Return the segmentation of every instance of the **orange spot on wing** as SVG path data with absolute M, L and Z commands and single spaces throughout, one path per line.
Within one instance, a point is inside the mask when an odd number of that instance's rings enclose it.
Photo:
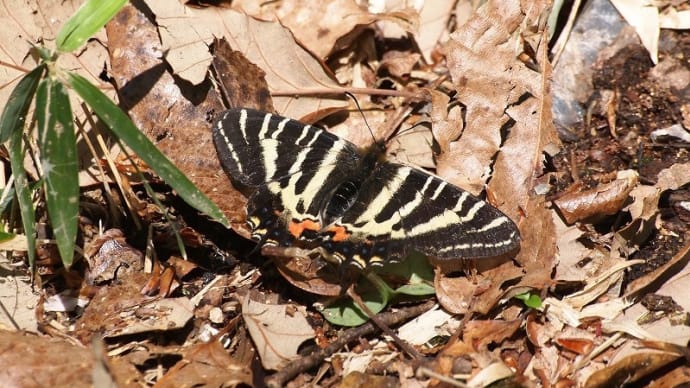
M 339 225 L 332 225 L 327 231 L 331 233 L 333 233 L 332 241 L 337 242 L 344 241 L 348 239 L 350 235 L 350 232 L 348 231 L 346 227 Z
M 288 228 L 289 233 L 295 237 L 295 238 L 299 238 L 304 231 L 305 230 L 309 230 L 318 231 L 322 228 L 319 223 L 311 220 L 305 220 L 301 222 L 290 221 Z

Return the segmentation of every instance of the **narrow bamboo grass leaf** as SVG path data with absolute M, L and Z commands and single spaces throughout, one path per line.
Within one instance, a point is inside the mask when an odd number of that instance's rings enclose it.
M 13 131 L 9 140 L 8 149 L 12 173 L 14 177 L 15 190 L 21 215 L 24 232 L 27 238 L 27 255 L 32 273 L 35 267 L 35 249 L 36 245 L 35 220 L 35 215 L 31 195 L 28 184 L 27 175 L 23 165 L 24 157 L 22 137 L 23 131 Z
M 219 208 L 197 189 L 191 181 L 161 153 L 155 145 L 149 141 L 130 120 L 125 113 L 106 96 L 84 78 L 77 74 L 69 73 L 67 82 L 94 111 L 98 116 L 111 130 L 117 136 L 125 143 L 164 180 L 189 204 L 198 210 L 208 215 L 228 227 L 228 222 Z
M 78 164 L 77 159 L 76 141 L 69 98 L 64 86 L 54 78 L 45 78 L 39 85 L 37 92 L 36 114 L 38 127 L 38 145 L 41 152 L 41 164 L 43 174 L 47 209 L 63 264 L 68 268 L 72 264 L 78 225 L 77 220 L 79 204 Z
M 65 24 L 61 28 L 56 38 L 56 43 L 58 51 L 63 52 L 70 52 L 80 47 L 88 39 L 107 23 L 125 4 L 128 0 L 87 0 Z
M 23 164 L 24 157 L 22 137 L 28 111 L 37 89 L 39 82 L 45 71 L 45 64 L 37 67 L 21 79 L 11 94 L 0 118 L 0 142 L 10 141 L 7 146 L 10 159 L 10 165 L 14 178 L 15 190 L 22 220 L 24 231 L 27 238 L 27 254 L 30 267 L 33 271 L 35 264 L 35 244 L 36 240 L 35 227 L 35 215 L 26 173 Z
M 22 78 L 11 93 L 0 118 L 0 143 L 5 143 L 16 130 L 20 132 L 23 130 L 27 114 L 32 100 L 36 92 L 38 84 L 45 69 L 44 64 L 37 67 Z

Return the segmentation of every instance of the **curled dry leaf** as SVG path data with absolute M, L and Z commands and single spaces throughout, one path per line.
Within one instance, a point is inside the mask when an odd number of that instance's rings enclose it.
M 192 9 L 177 2 L 150 3 L 155 14 L 164 48 L 169 50 L 166 58 L 177 74 L 195 84 L 200 83 L 204 78 L 211 60 L 208 47 L 215 37 L 225 37 L 232 48 L 244 54 L 248 60 L 261 68 L 266 74 L 266 80 L 274 96 L 273 103 L 278 112 L 288 117 L 301 118 L 317 113 L 313 118 L 314 121 L 331 110 L 341 108 L 347 105 L 344 101 L 334 98 L 303 96 L 295 99 L 294 94 L 309 91 L 341 93 L 340 86 L 327 74 L 319 60 L 300 46 L 295 40 L 291 32 L 277 22 L 260 21 L 231 9 L 216 7 L 209 7 L 201 9 Z M 278 98 L 275 93 L 286 94 Z
M 113 77 L 119 89 L 120 102 L 133 121 L 179 169 L 183 171 L 199 189 L 219 206 L 233 226 L 244 224 L 244 207 L 247 201 L 232 186 L 229 179 L 222 171 L 216 155 L 207 121 L 210 114 L 224 110 L 220 97 L 213 88 L 200 95 L 195 95 L 199 91 L 184 89 L 167 70 L 161 56 L 163 49 L 159 43 L 158 29 L 144 13 L 132 5 L 125 5 L 116 18 L 106 25 Z M 198 98 L 194 103 L 183 96 Z
M 270 112 L 275 112 L 270 95 L 269 89 L 265 79 L 265 72 L 251 62 L 241 53 L 232 49 L 226 39 L 215 39 L 213 43 L 213 59 L 212 63 L 217 81 L 229 107 L 245 107 Z
M 654 351 L 648 351 L 645 353 L 635 354 L 627 357 L 604 368 L 591 374 L 584 385 L 588 387 L 599 388 L 614 386 L 619 386 L 634 383 L 639 379 L 647 376 L 651 373 L 658 369 L 668 365 L 681 357 L 680 355 L 671 353 L 661 353 Z
M 528 11 L 522 9 L 518 1 L 493 1 L 485 4 L 462 26 L 453 34 L 443 48 L 448 62 L 448 68 L 459 99 L 467 108 L 466 116 L 467 120 L 461 139 L 451 144 L 450 152 L 438 156 L 438 173 L 475 194 L 480 192 L 488 176 L 486 169 L 492 162 L 502 143 L 501 129 L 512 116 L 518 123 L 524 120 L 530 121 L 530 135 L 538 134 L 525 139 L 520 154 L 522 160 L 526 155 L 533 158 L 528 177 L 532 176 L 534 166 L 541 166 L 541 151 L 548 142 L 558 142 L 552 126 L 546 120 L 540 121 L 547 113 L 549 97 L 546 93 L 548 74 L 540 74 L 527 68 L 516 56 L 515 50 L 521 24 L 534 22 L 524 18 Z M 527 92 L 533 97 L 519 104 L 531 106 L 526 110 L 506 115 L 506 108 L 515 105 Z M 533 8 L 544 8 L 544 4 L 529 4 Z M 543 66 L 548 66 L 545 56 Z M 527 165 L 525 161 L 517 166 Z M 541 31 L 543 26 L 535 26 Z
M 391 76 L 401 79 L 408 77 L 420 59 L 420 54 L 398 51 L 387 51 L 383 58 L 380 65 L 380 69 L 386 69 Z
M 658 202 L 663 192 L 669 190 L 675 190 L 690 182 L 690 163 L 677 163 L 659 172 L 657 182 L 654 186 L 642 185 L 638 185 L 630 192 L 633 202 L 624 209 L 629 211 L 633 220 L 618 233 L 629 241 L 635 244 L 639 244 L 647 239 L 654 229 L 654 221 L 659 213 Z
M 86 276 L 86 280 L 87 284 L 97 284 L 113 280 L 117 277 L 120 278 L 128 274 L 141 272 L 143 269 L 143 253 L 127 244 L 121 230 L 117 229 L 110 229 L 87 245 L 84 253 L 89 266 Z
M 506 291 L 501 288 L 503 282 L 523 276 L 513 289 L 542 288 L 551 283 L 551 270 L 556 253 L 554 225 L 549 212 L 544 206 L 544 198 L 533 193 L 534 177 L 541 175 L 543 168 L 543 153 L 554 153 L 560 144 L 551 120 L 551 101 L 548 93 L 550 70 L 545 44 L 540 44 L 536 51 L 541 72 L 533 71 L 517 58 L 515 51 L 520 25 L 527 25 L 537 31 L 544 31 L 536 16 L 547 6 L 541 2 L 524 9 L 518 1 L 490 1 L 485 4 L 462 26 L 451 37 L 444 47 L 450 73 L 460 101 L 466 106 L 465 126 L 460 134 L 460 114 L 447 115 L 452 122 L 444 126 L 444 106 L 432 107 L 432 120 L 436 126 L 434 130 L 441 152 L 437 159 L 437 174 L 475 194 L 479 193 L 490 174 L 489 166 L 493 164 L 494 170 L 488 191 L 496 206 L 518 223 L 522 237 L 521 249 L 515 259 L 520 266 L 507 262 L 479 274 L 491 280 L 489 288 L 476 295 L 474 305 L 477 311 L 487 312 Z M 439 301 L 466 300 L 455 295 L 439 295 Z M 448 279 L 436 279 L 437 291 L 450 290 L 450 287 L 442 287 Z M 431 100 L 438 105 L 443 102 L 443 96 Z M 507 137 L 503 140 L 501 132 L 507 128 Z M 462 287 L 466 296 L 469 284 Z
M 463 341 L 466 343 L 471 343 L 475 349 L 482 349 L 488 346 L 492 343 L 500 343 L 514 335 L 517 330 L 522 326 L 522 319 L 516 319 L 511 321 L 493 320 L 472 320 L 468 322 L 463 329 Z
M 447 32 L 447 25 L 449 18 L 453 15 L 452 11 L 455 4 L 464 2 L 457 2 L 453 0 L 436 0 L 432 2 L 425 2 L 420 12 L 420 27 L 414 36 L 419 48 L 427 63 L 433 63 L 432 53 Z
M 252 339 L 254 342 L 264 368 L 272 370 L 277 370 L 284 366 L 290 361 L 298 357 L 297 351 L 299 346 L 305 341 L 315 337 L 315 332 L 306 320 L 306 308 L 300 306 L 295 309 L 293 305 L 273 305 L 252 301 L 248 296 L 242 302 L 242 316 Z
M 571 224 L 575 222 L 599 216 L 610 215 L 614 214 L 620 211 L 628 198 L 630 193 L 638 182 L 638 174 L 632 170 L 625 174 L 619 173 L 620 178 L 606 184 L 602 184 L 595 188 L 583 191 L 571 193 L 567 193 L 554 201 L 567 223 Z
M 659 282 L 667 279 L 672 273 L 677 275 L 673 278 L 682 283 L 683 277 L 689 278 L 687 275 L 690 270 L 687 263 L 690 261 L 690 244 L 686 244 L 682 249 L 671 258 L 667 263 L 651 272 L 629 283 L 626 288 L 625 297 L 631 299 L 650 289 L 655 289 L 659 286 Z M 687 295 L 687 290 L 681 287 L 677 287 L 678 295 Z M 670 287 L 674 284 L 669 280 L 665 282 L 666 286 Z M 690 300 L 690 298 L 683 298 L 683 302 Z M 690 311 L 690 306 L 685 306 L 686 310 Z M 668 292 L 667 295 L 673 295 L 673 292 Z M 681 266 L 681 270 L 677 269 Z
M 316 7 L 310 0 L 281 1 L 281 5 L 276 11 L 276 15 L 280 22 L 292 31 L 296 39 L 319 58 L 327 58 L 331 53 L 349 45 L 359 34 L 364 26 L 374 22 L 378 19 L 377 15 L 370 13 L 359 5 L 353 0 L 336 0 L 323 3 L 325 5 Z
M 156 382 L 156 387 L 176 387 L 185 386 L 189 387 L 198 386 L 219 387 L 232 386 L 253 386 L 252 370 L 249 364 L 243 364 L 237 359 L 232 357 L 218 340 L 214 340 L 207 343 L 200 343 L 185 349 L 183 358 L 166 373 L 161 379 Z

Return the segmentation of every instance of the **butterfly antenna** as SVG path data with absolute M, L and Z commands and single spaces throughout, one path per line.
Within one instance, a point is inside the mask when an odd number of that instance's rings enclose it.
M 347 92 L 344 92 L 348 97 L 352 99 L 361 115 L 365 124 L 371 135 L 374 140 L 374 144 L 382 151 L 385 151 L 385 146 L 384 148 L 383 142 L 379 142 L 376 138 L 369 124 L 357 99 L 353 93 L 345 91 Z

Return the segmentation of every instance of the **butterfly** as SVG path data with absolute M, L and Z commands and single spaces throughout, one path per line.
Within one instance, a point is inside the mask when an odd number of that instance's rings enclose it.
M 403 260 L 412 250 L 441 259 L 496 257 L 519 248 L 520 238 L 517 227 L 511 219 L 486 202 L 436 176 L 415 168 L 386 160 L 382 147 L 376 145 L 363 149 L 323 129 L 273 114 L 250 109 L 231 109 L 220 114 L 213 127 L 213 138 L 222 167 L 236 185 L 250 193 L 247 208 L 247 222 L 252 232 L 252 237 L 261 246 L 290 247 L 296 246 L 317 249 L 331 262 L 353 266 L 361 270 Z

